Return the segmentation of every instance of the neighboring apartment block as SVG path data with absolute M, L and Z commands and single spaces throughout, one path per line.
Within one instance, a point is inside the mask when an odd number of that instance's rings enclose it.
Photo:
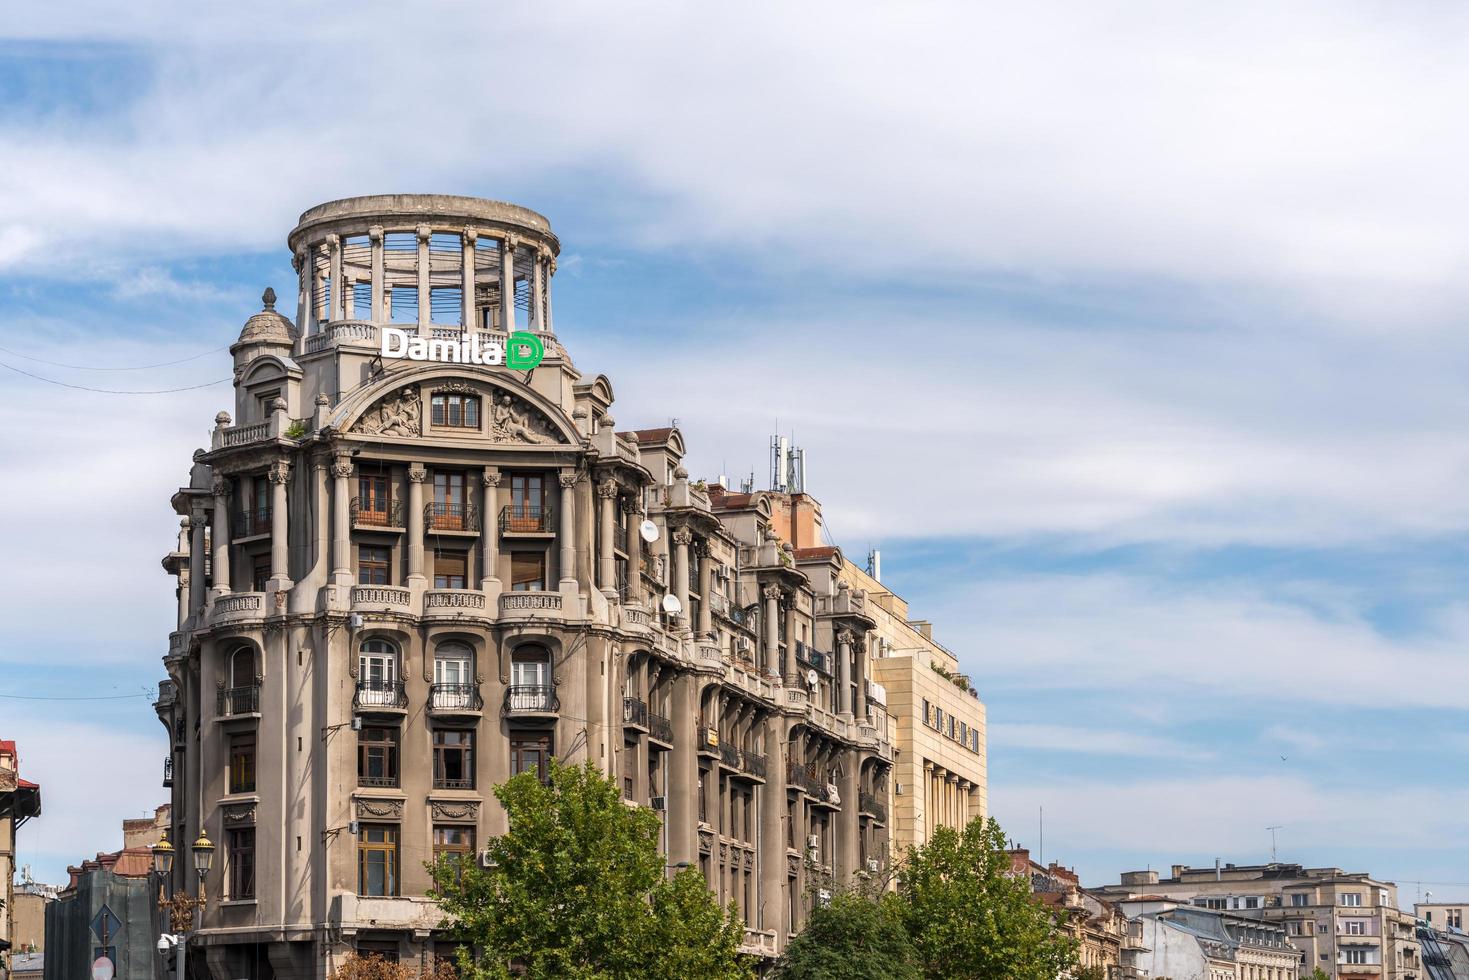
M 178 613 L 157 710 L 169 733 L 175 891 L 195 889 L 188 843 L 203 831 L 218 844 L 196 953 L 220 980 L 322 977 L 352 948 L 420 961 L 447 953 L 423 863 L 443 856 L 470 861 L 507 820 L 489 789 L 518 772 L 545 774 L 549 758 L 593 763 L 620 780 L 627 800 L 663 814 L 669 863 L 689 862 L 746 918 L 746 950 L 773 957 L 828 886 L 884 869 L 890 852 L 895 753 L 882 656 L 927 647 L 836 551 L 793 542 L 787 494 L 730 492 L 689 479 L 678 428 L 617 429 L 610 380 L 580 372 L 553 330 L 551 284 L 560 245 L 543 216 L 509 204 L 457 197 L 402 195 L 340 200 L 308 210 L 288 238 L 299 274 L 295 322 L 275 310 L 272 291 L 234 343 L 235 410 L 217 415 L 210 446 L 195 453 L 189 481 L 172 499 L 183 529 L 163 567 L 177 577 Z M 945 821 L 984 811 L 983 711 L 977 700 L 940 678 L 933 700 L 978 734 L 903 753 L 963 774 Z M 464 356 L 524 328 L 544 347 L 545 360 L 531 371 L 466 362 Z M 396 359 L 381 348 L 388 326 L 438 345 L 435 360 Z M 914 694 L 938 676 L 924 662 Z
M 0 980 L 6 978 L 10 969 L 12 948 L 17 937 L 16 926 L 17 907 L 14 882 L 16 872 L 17 832 L 28 819 L 39 816 L 41 811 L 40 786 L 20 776 L 19 756 L 16 743 L 10 740 L 0 740 L 0 901 L 4 901 L 0 913 Z
M 1465 913 L 1469 908 L 1469 902 L 1423 902 L 1414 904 L 1414 914 L 1435 929 L 1442 931 L 1456 930 L 1464 932 Z
M 1112 980 L 1124 975 L 1125 954 L 1134 949 L 1127 916 L 1114 904 L 1098 897 L 1082 887 L 1075 872 L 1054 862 L 1043 865 L 1031 859 L 1029 849 L 1013 848 L 1009 851 L 1013 875 L 1027 879 L 1034 899 L 1051 910 L 1063 932 L 1076 943 L 1077 965 Z
M 1167 878 L 1154 871 L 1124 872 L 1120 883 L 1093 890 L 1113 900 L 1159 898 L 1282 924 L 1290 943 L 1304 954 L 1303 974 L 1318 967 L 1331 977 L 1379 977 L 1397 980 L 1419 980 L 1423 975 L 1413 916 L 1398 909 L 1396 886 L 1362 873 L 1348 873 L 1336 868 L 1304 868 L 1297 864 L 1240 865 L 1227 864 L 1204 868 L 1175 865 Z
M 1303 954 L 1289 943 L 1283 926 L 1245 915 L 1158 899 L 1121 902 L 1121 908 L 1131 921 L 1134 941 L 1126 953 L 1119 976 L 1165 978 L 1172 980 L 1297 980 L 1307 974 L 1302 971 Z

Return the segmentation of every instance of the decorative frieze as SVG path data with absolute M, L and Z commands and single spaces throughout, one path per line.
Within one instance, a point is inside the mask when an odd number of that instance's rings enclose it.
M 400 799 L 380 798 L 368 798 L 358 797 L 354 799 L 357 818 L 372 818 L 401 820 L 403 813 L 404 801 Z
M 468 822 L 477 820 L 480 803 L 476 800 L 429 800 L 431 819 L 436 820 L 464 821 Z

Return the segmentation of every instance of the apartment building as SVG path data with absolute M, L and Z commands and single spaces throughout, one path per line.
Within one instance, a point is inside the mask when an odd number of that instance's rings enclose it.
M 1253 917 L 1151 897 L 1119 903 L 1122 910 L 1132 921 L 1135 940 L 1125 955 L 1125 965 L 1117 970 L 1120 976 L 1167 978 L 1171 980 L 1297 980 L 1306 974 L 1302 968 L 1303 954 L 1289 943 L 1284 927 Z
M 1290 943 L 1304 954 L 1303 974 L 1318 967 L 1331 977 L 1378 977 L 1396 980 L 1419 980 L 1424 976 L 1413 916 L 1398 909 L 1396 886 L 1362 873 L 1348 873 L 1336 868 L 1308 868 L 1295 864 L 1239 865 L 1225 864 L 1204 868 L 1175 865 L 1167 878 L 1152 870 L 1123 873 L 1119 884 L 1093 889 L 1100 895 L 1116 900 L 1154 897 L 1282 924 Z
M 20 776 L 19 756 L 16 744 L 13 740 L 0 740 L 0 898 L 4 904 L 0 911 L 0 980 L 8 977 L 11 961 L 11 952 L 17 938 L 16 924 L 17 910 L 14 881 L 17 868 L 17 835 L 19 828 L 28 820 L 41 814 L 40 786 Z
M 1414 904 L 1414 914 L 1434 928 L 1443 931 L 1464 931 L 1465 913 L 1469 908 L 1469 902 L 1422 902 Z
M 1083 887 L 1074 871 L 1055 862 L 1045 866 L 1031 858 L 1028 848 L 1012 848 L 1009 852 L 1012 874 L 1027 881 L 1035 900 L 1052 911 L 1062 931 L 1076 943 L 1078 967 L 1096 972 L 1109 979 L 1123 977 L 1124 956 L 1135 948 L 1128 918 L 1116 905 L 1098 897 Z
M 747 952 L 774 957 L 826 887 L 881 870 L 888 859 L 895 752 L 886 708 L 869 693 L 878 622 L 862 589 L 851 586 L 839 556 L 802 553 L 775 532 L 777 494 L 732 495 L 689 478 L 678 428 L 618 429 L 611 380 L 579 371 L 554 328 L 551 285 L 560 244 L 544 217 L 514 205 L 461 197 L 397 195 L 339 200 L 308 210 L 287 238 L 299 274 L 294 321 L 277 310 L 271 289 L 232 347 L 236 394 L 172 500 L 182 531 L 162 565 L 175 579 L 179 607 L 156 711 L 167 729 L 175 892 L 192 893 L 197 879 L 188 842 L 205 832 L 220 853 L 203 879 L 209 899 L 190 957 L 223 980 L 324 976 L 351 949 L 422 962 L 447 952 L 424 863 L 442 857 L 474 861 L 485 839 L 507 828 L 490 787 L 518 773 L 589 760 L 621 781 L 627 802 L 662 813 L 667 859 L 699 867 L 713 891 L 745 916 Z M 544 350 L 533 370 L 474 361 L 514 337 L 515 351 Z M 421 340 L 420 357 L 397 357 L 405 337 Z

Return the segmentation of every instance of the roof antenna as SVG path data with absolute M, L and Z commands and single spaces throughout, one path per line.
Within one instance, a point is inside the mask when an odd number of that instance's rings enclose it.
M 1283 829 L 1283 825 L 1272 825 L 1265 828 L 1271 832 L 1271 864 L 1277 863 L 1276 831 Z

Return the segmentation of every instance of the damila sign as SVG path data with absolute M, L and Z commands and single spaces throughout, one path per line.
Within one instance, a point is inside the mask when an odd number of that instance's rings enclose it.
M 482 339 L 478 333 L 454 338 L 423 338 L 398 328 L 382 327 L 381 332 L 381 356 L 385 358 L 501 366 L 517 370 L 528 370 L 538 366 L 544 356 L 544 344 L 535 334 L 522 331 L 510 334 L 505 346 L 495 339 Z

